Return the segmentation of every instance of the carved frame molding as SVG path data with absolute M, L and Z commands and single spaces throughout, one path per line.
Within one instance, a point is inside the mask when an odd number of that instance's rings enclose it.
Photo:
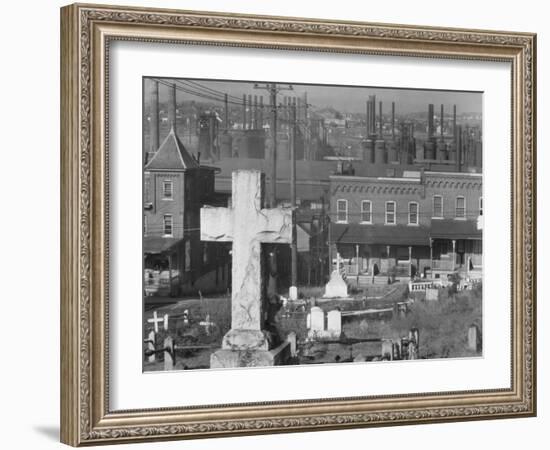
M 449 421 L 528 416 L 536 415 L 536 279 L 536 196 L 535 137 L 536 38 L 534 34 L 320 20 L 75 4 L 61 9 L 61 128 L 62 237 L 61 258 L 62 357 L 61 366 L 61 440 L 73 446 L 147 440 L 206 437 Z M 134 411 L 110 411 L 108 395 L 107 271 L 108 241 L 108 146 L 108 112 L 105 108 L 108 80 L 109 41 L 127 40 L 317 51 L 502 61 L 510 62 L 512 69 L 512 224 L 512 385 L 510 389 L 315 400 Z

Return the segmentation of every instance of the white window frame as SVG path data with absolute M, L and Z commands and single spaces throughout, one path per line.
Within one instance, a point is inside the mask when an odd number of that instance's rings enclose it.
M 444 199 L 442 195 L 433 195 L 432 202 L 432 219 L 443 219 L 444 217 Z M 441 199 L 441 206 L 440 215 L 436 215 L 435 202 L 436 197 Z
M 370 200 L 362 200 L 361 203 L 361 224 L 372 224 L 373 222 L 372 201 Z M 364 207 L 365 203 L 369 205 L 368 210 L 370 220 L 367 221 L 363 220 L 363 215 L 366 211 Z
M 466 200 L 464 196 L 457 196 L 455 200 L 455 220 L 466 220 Z M 458 215 L 458 203 L 460 199 L 462 199 L 464 203 L 463 210 L 463 215 L 461 216 Z
M 478 212 L 479 216 L 482 216 L 483 214 L 483 198 L 484 197 L 480 196 L 478 202 Z
M 336 202 L 336 214 L 337 214 L 336 218 L 336 222 L 339 223 L 348 223 L 348 200 L 344 199 L 338 199 Z M 345 209 L 343 212 L 345 211 L 345 220 L 340 220 L 340 211 L 339 206 L 340 202 L 344 202 L 345 204 Z
M 419 203 L 415 201 L 413 201 L 408 203 L 408 225 L 411 226 L 419 226 L 419 220 L 420 210 Z M 411 222 L 411 205 L 416 205 L 416 223 Z
M 385 225 L 396 225 L 397 223 L 397 202 L 395 201 L 386 201 L 385 204 Z M 389 213 L 388 211 L 388 207 L 389 203 L 394 205 L 393 213 Z M 393 214 L 393 222 L 388 222 L 388 216 L 389 214 Z
M 163 236 L 166 237 L 173 237 L 174 225 L 173 219 L 173 215 L 171 214 L 164 214 L 163 217 Z M 167 226 L 166 225 L 166 221 L 169 216 L 170 220 L 170 228 L 171 232 L 170 233 L 166 233 Z
M 162 192 L 163 196 L 163 200 L 173 200 L 174 196 L 174 188 L 173 184 L 174 184 L 172 180 L 163 180 L 162 187 L 163 187 Z M 170 196 L 166 196 L 166 191 L 167 193 L 166 186 L 169 185 L 170 187 Z

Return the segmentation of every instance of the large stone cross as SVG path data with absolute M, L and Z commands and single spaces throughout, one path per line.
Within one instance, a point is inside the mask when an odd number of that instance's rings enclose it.
M 232 242 L 232 296 L 231 300 L 232 328 L 223 338 L 222 349 L 238 351 L 247 350 L 269 350 L 269 344 L 262 330 L 263 321 L 262 300 L 262 266 L 261 243 L 291 243 L 292 235 L 292 212 L 290 208 L 263 209 L 264 192 L 263 177 L 260 171 L 240 170 L 232 173 L 232 204 L 230 208 L 218 207 L 201 207 L 201 241 Z

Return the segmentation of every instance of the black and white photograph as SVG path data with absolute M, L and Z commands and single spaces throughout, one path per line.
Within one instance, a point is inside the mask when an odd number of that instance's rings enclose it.
M 376 362 L 381 361 L 481 357 L 483 328 L 483 144 L 482 92 L 300 84 L 286 82 L 179 79 L 152 76 L 143 78 L 143 371 L 153 371 Z

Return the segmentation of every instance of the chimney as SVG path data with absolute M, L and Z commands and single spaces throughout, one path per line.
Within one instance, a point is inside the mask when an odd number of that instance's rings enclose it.
M 462 146 L 463 148 L 462 135 L 462 127 L 458 125 L 456 133 L 456 140 L 457 144 L 456 149 L 456 161 L 457 171 L 460 172 L 462 171 L 462 157 L 463 151 Z
M 383 128 L 382 109 L 382 101 L 380 101 L 379 104 L 379 129 L 380 139 L 382 139 L 383 135 Z
M 243 101 L 242 118 L 243 126 L 242 124 L 242 129 L 245 130 L 246 128 L 247 122 L 247 118 L 246 107 L 247 109 L 246 102 L 246 94 L 243 94 Z
M 429 104 L 428 113 L 428 139 L 433 138 L 434 134 L 434 106 L 433 104 Z
M 258 96 L 256 95 L 254 95 L 254 107 L 253 112 L 254 110 L 253 117 L 253 127 L 254 129 L 258 129 Z
M 444 106 L 445 105 L 441 104 L 440 123 L 440 132 L 441 140 L 445 139 L 444 138 Z
M 453 105 L 453 134 L 455 141 L 457 137 L 457 110 L 456 105 L 457 104 Z
M 369 96 L 367 102 L 367 111 L 366 109 L 367 117 L 366 121 L 367 123 L 367 138 L 372 138 L 372 136 L 376 134 L 376 111 L 375 113 L 376 96 Z
M 263 96 L 260 96 L 259 99 L 259 127 L 263 129 L 264 121 L 264 107 Z
M 392 106 L 391 121 L 391 125 L 392 131 L 391 129 L 392 135 L 392 140 L 395 140 L 395 102 L 392 102 Z
M 154 153 L 158 150 L 159 146 L 159 84 L 157 80 L 153 81 L 153 86 L 151 94 L 151 107 L 149 128 L 150 132 L 150 152 Z
M 170 88 L 170 95 L 168 105 L 168 118 L 170 126 L 173 127 L 175 133 L 177 132 L 176 119 L 176 108 L 177 110 L 176 101 L 176 85 L 174 82 Z

